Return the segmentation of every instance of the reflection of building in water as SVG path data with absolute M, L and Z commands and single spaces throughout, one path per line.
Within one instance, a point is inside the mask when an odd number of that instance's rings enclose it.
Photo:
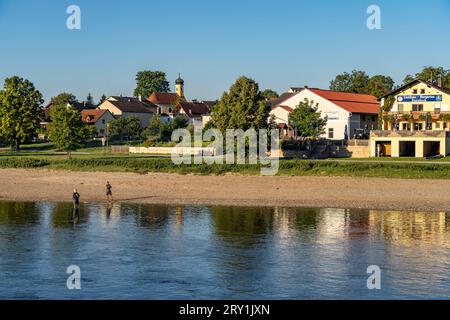
M 184 207 L 180 206 L 177 206 L 175 209 L 175 230 L 179 232 L 182 228 L 184 219 Z
M 350 210 L 340 209 L 320 209 L 317 218 L 317 240 L 321 243 L 325 243 L 330 241 L 334 242 L 337 238 L 341 238 L 345 229 L 348 214 Z
M 387 240 L 396 243 L 406 245 L 416 245 L 432 243 L 450 246 L 450 214 L 442 212 L 438 213 L 412 212 L 399 212 L 391 211 L 387 212 L 377 211 L 370 211 L 369 215 L 370 223 L 370 234 L 379 234 Z
M 273 213 L 273 227 L 274 231 L 279 237 L 283 238 L 287 238 L 295 235 L 296 231 L 295 227 L 296 221 L 296 209 L 292 208 L 287 208 L 275 207 Z

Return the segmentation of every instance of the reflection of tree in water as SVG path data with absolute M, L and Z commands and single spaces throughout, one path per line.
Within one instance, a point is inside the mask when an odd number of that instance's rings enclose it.
M 252 236 L 258 236 L 267 234 L 273 229 L 273 209 L 265 208 L 243 208 L 221 207 L 213 207 L 211 210 L 212 217 L 216 232 L 219 236 L 225 236 L 230 238 L 242 239 L 243 242 L 248 241 L 249 237 L 242 237 L 243 235 Z
M 52 210 L 51 220 L 53 228 L 69 228 L 74 226 L 74 224 L 84 224 L 88 222 L 88 209 L 81 203 L 78 210 L 74 210 L 74 207 L 72 203 L 55 203 Z
M 18 225 L 35 224 L 39 222 L 39 218 L 40 216 L 39 211 L 35 203 L 27 202 L 0 202 L 0 225 L 11 226 Z
M 161 228 L 165 226 L 168 222 L 169 218 L 169 212 L 170 208 L 168 206 L 160 205 L 151 205 L 144 204 L 140 205 L 127 205 L 123 210 L 129 214 L 133 214 L 136 218 L 136 225 L 140 227 L 151 228 Z

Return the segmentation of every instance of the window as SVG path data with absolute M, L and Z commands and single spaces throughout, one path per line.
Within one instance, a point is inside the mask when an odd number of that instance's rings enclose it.
M 423 104 L 413 104 L 412 107 L 412 111 L 419 112 L 423 111 Z
M 100 134 L 104 134 L 105 132 L 105 130 L 104 129 L 100 129 Z
M 414 123 L 414 131 L 422 131 L 423 129 L 423 124 L 421 123 Z
M 398 104 L 398 112 L 404 112 L 404 105 L 402 104 Z
M 334 128 L 329 128 L 328 131 L 328 138 L 330 139 L 334 139 Z
M 440 122 L 436 122 L 435 125 L 435 129 L 440 129 L 441 127 L 441 126 Z
M 102 119 L 102 124 L 105 124 L 106 123 L 105 119 Z
M 435 104 L 434 109 L 435 113 L 438 114 L 440 113 L 441 109 L 441 105 L 439 104 Z
M 417 94 L 418 92 L 417 88 L 416 90 L 415 88 L 413 91 L 413 94 Z
M 421 94 L 425 94 L 425 89 L 421 89 Z

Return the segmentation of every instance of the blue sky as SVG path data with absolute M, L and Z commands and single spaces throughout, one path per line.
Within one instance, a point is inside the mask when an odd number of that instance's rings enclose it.
M 400 83 L 406 74 L 418 72 L 424 65 L 443 66 L 450 70 L 450 42 L 448 36 L 450 28 L 450 0 L 419 1 L 415 0 L 347 0 L 343 1 L 321 0 L 135 0 L 122 1 L 110 0 L 0 0 L 0 82 L 10 75 L 18 75 L 30 79 L 43 94 L 46 100 L 60 92 L 72 92 L 82 101 L 90 91 L 96 100 L 101 95 L 132 95 L 137 71 L 147 69 L 165 71 L 172 84 L 180 71 L 185 81 L 187 98 L 216 99 L 241 75 L 252 77 L 260 84 L 261 89 L 272 88 L 280 92 L 285 91 L 290 86 L 312 86 L 326 88 L 337 73 L 361 68 L 371 74 L 387 74 Z M 381 7 L 382 30 L 370 30 L 366 28 L 366 8 L 373 3 Z M 81 8 L 81 30 L 66 29 L 67 7 L 73 3 Z

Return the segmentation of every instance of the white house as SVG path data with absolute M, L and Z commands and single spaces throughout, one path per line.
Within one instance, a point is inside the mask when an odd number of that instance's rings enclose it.
M 148 101 L 142 101 L 140 98 L 111 96 L 98 106 L 98 109 L 104 110 L 108 110 L 116 117 L 139 117 L 142 127 L 147 127 L 151 118 L 157 113 L 157 106 Z
M 375 96 L 363 94 L 346 93 L 305 87 L 303 88 L 290 88 L 290 94 L 286 95 L 286 99 L 279 101 L 276 105 L 272 107 L 270 114 L 274 116 L 276 122 L 280 128 L 284 130 L 283 134 L 286 135 L 292 134 L 289 129 L 289 114 L 302 102 L 306 99 L 313 102 L 318 105 L 318 110 L 322 113 L 322 117 L 327 117 L 328 119 L 323 137 L 332 140 L 342 140 L 346 138 L 350 138 L 354 136 L 356 129 L 365 129 L 369 130 L 376 129 L 378 120 L 378 116 L 380 109 L 380 105 Z
M 96 127 L 97 137 L 105 137 L 107 134 L 107 126 L 109 122 L 115 119 L 111 112 L 108 110 L 94 109 L 89 110 L 82 110 L 81 112 L 82 116 L 82 120 L 87 123 Z

